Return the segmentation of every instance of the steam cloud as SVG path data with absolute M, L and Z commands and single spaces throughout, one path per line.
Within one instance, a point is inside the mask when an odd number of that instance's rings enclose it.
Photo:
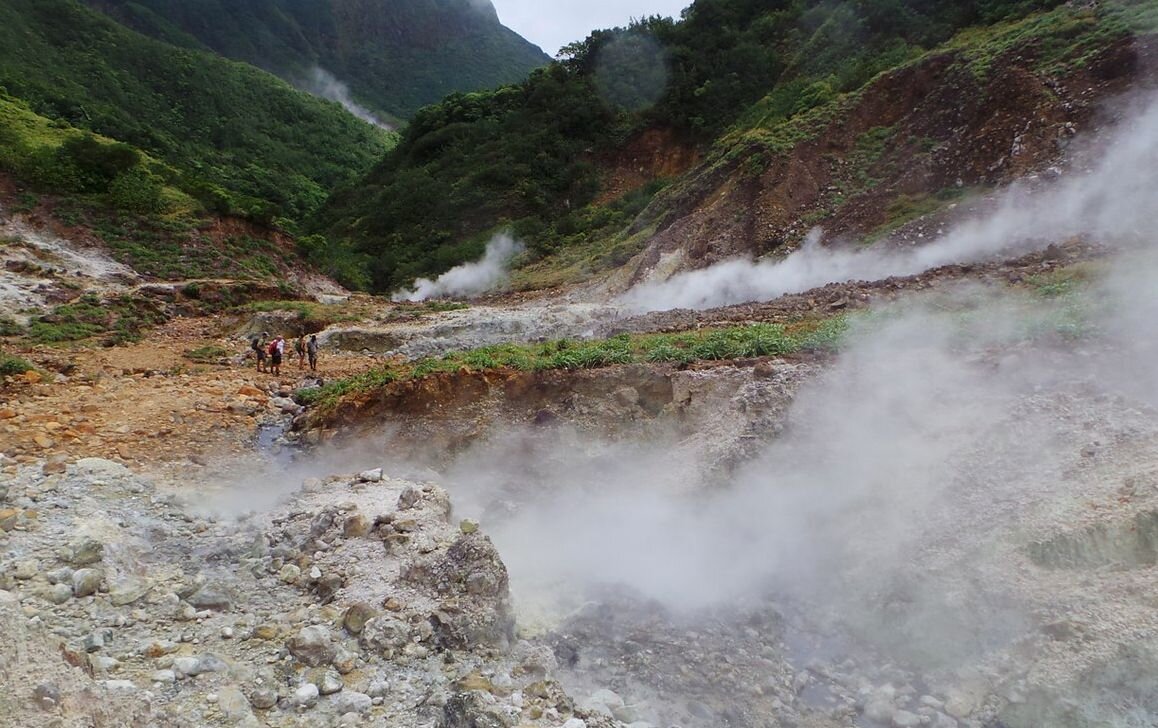
M 801 249 L 778 261 L 731 260 L 700 270 L 680 273 L 663 282 L 645 282 L 626 292 L 620 302 L 638 311 L 684 308 L 701 309 L 772 298 L 837 282 L 856 280 L 877 280 L 893 276 L 911 275 L 946 264 L 975 262 L 1003 255 L 1024 253 L 1073 236 L 1088 235 L 1107 241 L 1119 240 L 1150 228 L 1158 186 L 1158 102 L 1152 101 L 1102 140 L 1094 140 L 1093 164 L 1070 171 L 1063 180 L 1036 191 L 1025 185 L 1013 185 L 997 202 L 997 208 L 983 218 L 962 225 L 928 245 L 904 251 L 878 249 L 836 250 L 820 246 L 822 233 L 815 229 Z
M 836 609 L 897 649 L 950 659 L 954 650 L 982 649 L 1021 631 L 1028 618 L 1013 587 L 992 578 L 993 561 L 976 556 L 1036 518 L 1097 491 L 1116 476 L 1087 473 L 1089 443 L 1158 435 L 1158 424 L 1144 411 L 1158 404 L 1158 329 L 1158 249 L 1145 221 L 1153 208 L 1158 144 L 1158 107 L 1150 105 L 1100 147 L 1100 163 L 1048 191 L 1009 193 L 997 214 L 952 231 L 929 249 L 885 256 L 877 253 L 833 254 L 811 248 L 779 266 L 732 263 L 716 270 L 747 270 L 754 290 L 769 291 L 759 272 L 782 276 L 792 270 L 806 288 L 843 269 L 849 277 L 872 278 L 1011 249 L 1083 232 L 1117 245 L 1117 257 L 1081 305 L 968 285 L 946 297 L 910 302 L 860 321 L 838 361 L 799 390 L 787 417 L 787 430 L 734 472 L 726 488 L 705 489 L 695 474 L 703 472 L 707 452 L 679 439 L 626 443 L 607 442 L 569 432 L 546 436 L 539 431 L 514 433 L 466 454 L 446 476 L 456 504 L 484 520 L 512 574 L 512 589 L 524 610 L 563 614 L 594 587 L 619 584 L 675 609 L 696 610 L 759 595 L 769 588 Z M 1059 338 L 1073 315 L 1093 339 L 1075 344 Z M 970 554 L 968 561 L 929 552 L 932 543 L 953 543 L 947 554 Z M 881 610 L 891 594 L 905 605 L 901 614 Z M 946 557 L 935 572 L 917 570 Z
M 502 234 L 494 237 L 488 244 L 482 260 L 456 266 L 434 280 L 423 278 L 417 279 L 412 290 L 399 291 L 392 296 L 392 300 L 417 302 L 440 297 L 473 297 L 499 289 L 507 280 L 511 260 L 525 249 L 523 245 L 508 235 Z
M 354 101 L 350 96 L 348 86 L 326 70 L 319 67 L 313 67 L 310 71 L 302 86 L 307 92 L 319 97 L 339 103 L 350 113 L 361 120 L 383 129 L 392 130 L 392 126 L 379 118 L 373 112 Z

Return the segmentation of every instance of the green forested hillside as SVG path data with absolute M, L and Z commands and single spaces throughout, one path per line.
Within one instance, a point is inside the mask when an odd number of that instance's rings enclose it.
M 398 118 L 407 118 L 422 105 L 438 101 L 451 92 L 484 89 L 519 80 L 548 60 L 541 50 L 501 25 L 490 3 L 476 0 L 397 0 L 371 2 L 351 0 L 85 0 L 129 26 L 147 34 L 175 44 L 211 49 L 225 56 L 261 67 L 296 83 L 306 82 L 313 67 L 320 66 L 347 84 L 360 103 Z
M 266 221 L 281 216 L 301 219 L 317 207 L 332 188 L 357 176 L 388 148 L 388 135 L 348 115 L 336 104 L 318 100 L 251 66 L 224 60 L 208 52 L 176 48 L 132 32 L 75 0 L 0 0 L 0 87 L 11 96 L 23 100 L 33 112 L 62 125 L 88 130 L 147 152 L 167 164 L 169 182 L 196 195 L 205 205 L 219 212 L 240 212 Z
M 965 27 L 1008 20 L 1061 4 L 1056 0 L 697 0 L 678 22 L 652 17 L 625 29 L 600 31 L 565 49 L 562 60 L 532 74 L 526 82 L 492 91 L 454 95 L 417 113 L 398 145 L 364 182 L 335 194 L 316 222 L 331 238 L 347 240 L 374 260 L 371 275 L 376 286 L 386 289 L 418 275 L 430 275 L 478 253 L 489 230 L 508 224 L 532 246 L 532 255 L 542 256 L 622 230 L 663 183 L 663 179 L 607 204 L 594 204 L 602 181 L 598 160 L 612 155 L 643 128 L 663 128 L 704 149 L 753 107 L 746 122 L 774 128 L 858 89 L 880 72 L 915 59 Z

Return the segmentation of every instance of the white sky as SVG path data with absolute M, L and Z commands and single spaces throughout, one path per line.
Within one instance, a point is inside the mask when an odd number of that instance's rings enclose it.
M 682 9 L 691 4 L 691 0 L 492 0 L 502 23 L 539 46 L 549 55 L 554 56 L 563 45 L 585 39 L 592 30 L 626 26 L 631 19 L 655 15 L 678 17 Z

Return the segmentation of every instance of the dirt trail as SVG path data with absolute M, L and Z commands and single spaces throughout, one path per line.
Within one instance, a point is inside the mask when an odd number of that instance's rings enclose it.
M 247 344 L 243 338 L 223 335 L 223 320 L 217 317 L 174 320 L 148 333 L 141 343 L 106 349 L 75 346 L 67 348 L 40 346 L 7 349 L 43 370 L 13 378 L 0 392 L 0 451 L 9 465 L 47 460 L 61 463 L 85 457 L 107 457 L 139 471 L 195 467 L 235 457 L 251 449 L 259 424 L 279 411 L 270 402 L 278 396 L 284 397 L 311 375 L 291 353 L 279 377 L 256 371 L 252 359 L 244 358 Z M 344 377 L 371 367 L 380 361 L 360 355 L 322 350 L 317 375 L 324 378 Z M 216 347 L 231 354 L 218 364 L 194 363 L 185 353 L 204 347 Z

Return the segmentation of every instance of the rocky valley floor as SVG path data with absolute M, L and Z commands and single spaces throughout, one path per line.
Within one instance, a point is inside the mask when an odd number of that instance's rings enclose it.
M 999 265 L 823 289 L 760 306 L 606 319 L 588 309 L 479 307 L 401 325 L 339 326 L 325 333 L 321 378 L 356 374 L 400 351 L 370 351 L 371 331 L 433 351 L 536 336 L 529 321 L 594 330 L 660 330 L 716 320 L 748 321 L 859 307 L 886 312 L 837 356 L 769 357 L 688 368 L 640 365 L 552 375 L 536 383 L 478 388 L 471 371 L 447 376 L 422 402 L 370 408 L 356 427 L 331 433 L 295 458 L 280 434 L 301 409 L 288 395 L 315 380 L 291 360 L 278 379 L 244 361 L 245 331 L 269 320 L 176 319 L 130 347 L 22 348 L 39 372 L 7 380 L 0 412 L 0 615 L 4 713 L 21 726 L 380 725 L 458 727 L 771 726 L 1146 726 L 1157 713 L 1158 414 L 1145 364 L 1150 339 L 1108 331 L 1082 340 L 1056 336 L 1055 302 L 1025 303 L 1019 281 L 1077 264 L 1092 253 L 1078 246 Z M 218 363 L 194 364 L 183 353 L 211 345 L 232 353 Z M 974 300 L 957 285 L 965 277 L 1002 293 Z M 1133 313 L 1149 311 L 1147 298 L 1130 301 Z M 359 329 L 356 351 L 339 347 Z

